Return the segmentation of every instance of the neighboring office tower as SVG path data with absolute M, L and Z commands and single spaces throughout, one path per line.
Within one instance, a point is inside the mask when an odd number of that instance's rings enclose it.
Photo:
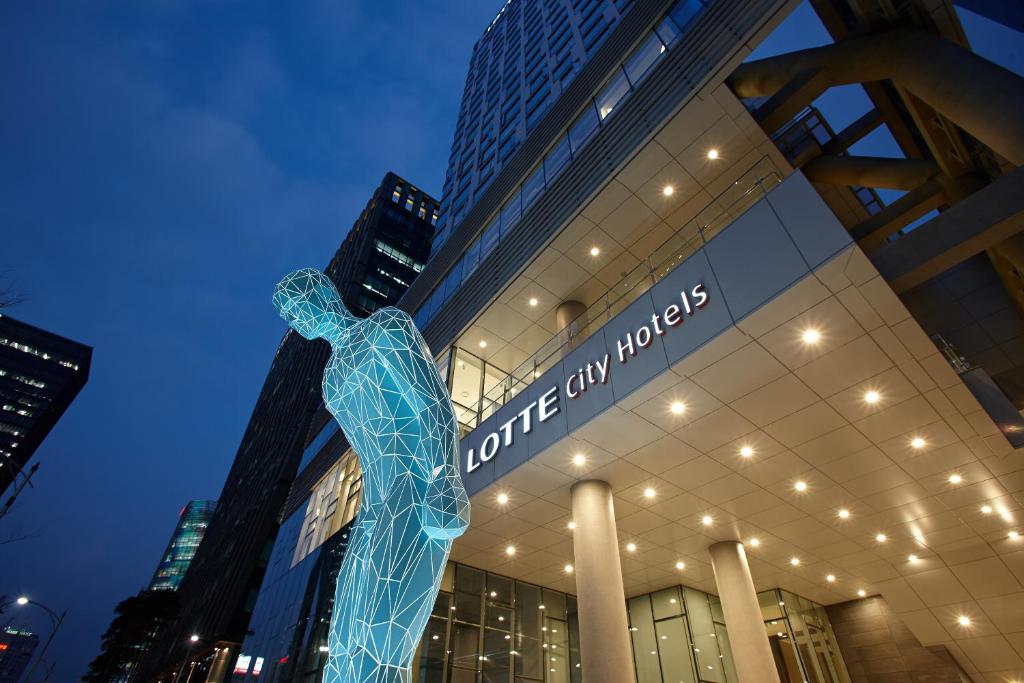
M 330 348 L 287 332 L 279 346 L 201 546 L 179 588 L 182 618 L 159 640 L 141 664 L 139 681 L 154 679 L 169 672 L 173 675 L 184 658 L 192 633 L 201 637 L 189 656 L 204 665 L 213 657 L 214 648 L 220 648 L 211 680 L 220 681 L 229 659 L 238 654 L 236 645 L 243 640 L 277 532 L 281 510 L 297 470 L 314 413 L 321 403 L 321 376 Z M 337 286 L 347 306 L 360 317 L 395 301 L 426 264 L 434 231 L 432 221 L 438 202 L 398 176 L 388 172 L 324 272 Z
M 37 448 L 69 406 L 87 381 L 92 351 L 89 347 L 0 314 L 0 494 L 4 493 L 20 474 Z
M 181 510 L 178 522 L 160 562 L 149 585 L 148 590 L 177 590 L 197 550 L 216 507 L 216 500 L 192 500 Z

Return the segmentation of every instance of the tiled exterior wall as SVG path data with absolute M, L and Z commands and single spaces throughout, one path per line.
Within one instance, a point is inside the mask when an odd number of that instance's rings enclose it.
M 909 629 L 879 596 L 869 598 L 831 605 L 826 608 L 843 657 L 853 683 L 969 683 L 971 679 L 961 674 L 959 667 L 945 648 L 940 646 L 924 647 Z

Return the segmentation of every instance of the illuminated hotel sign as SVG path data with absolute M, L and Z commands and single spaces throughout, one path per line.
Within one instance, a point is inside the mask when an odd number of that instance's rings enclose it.
M 513 445 L 517 434 L 526 435 L 555 416 L 560 410 L 561 391 L 571 400 L 580 398 L 587 390 L 609 384 L 614 358 L 623 366 L 650 347 L 656 336 L 664 336 L 708 304 L 709 296 L 703 283 L 699 283 L 689 291 L 680 292 L 678 301 L 653 314 L 647 322 L 627 331 L 597 360 L 591 360 L 567 376 L 565 382 L 553 385 L 512 417 L 484 436 L 478 448 L 469 448 L 466 453 L 466 472 L 471 473 L 485 463 L 494 459 L 502 449 Z

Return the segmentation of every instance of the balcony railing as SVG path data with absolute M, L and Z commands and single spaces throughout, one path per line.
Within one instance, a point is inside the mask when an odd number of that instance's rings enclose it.
M 479 400 L 466 402 L 465 398 L 453 396 L 463 429 L 472 429 L 559 362 L 569 351 L 585 341 L 687 259 L 706 245 L 708 241 L 757 202 L 783 180 L 781 174 L 768 157 L 763 157 L 709 204 L 694 218 L 677 231 L 602 295 L 565 329 L 548 340 L 521 365 L 498 379 L 484 381 L 485 373 L 481 374 Z M 459 348 L 457 352 L 484 362 Z M 451 373 L 458 372 L 458 367 L 451 367 Z

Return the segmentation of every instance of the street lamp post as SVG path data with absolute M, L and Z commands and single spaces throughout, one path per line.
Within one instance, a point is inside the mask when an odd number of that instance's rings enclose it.
M 66 615 L 66 610 L 59 615 L 53 610 L 41 603 L 24 596 L 20 596 L 14 601 L 20 606 L 33 605 L 42 609 L 50 616 L 53 621 L 53 627 L 47 639 L 34 664 L 26 676 L 26 681 L 30 680 L 32 675 L 44 656 L 63 622 Z
M 190 659 L 192 651 L 195 645 L 199 640 L 199 636 L 196 634 L 192 634 L 189 639 L 189 645 L 186 652 L 186 656 L 174 679 L 174 683 L 180 683 L 181 677 L 184 670 Z

